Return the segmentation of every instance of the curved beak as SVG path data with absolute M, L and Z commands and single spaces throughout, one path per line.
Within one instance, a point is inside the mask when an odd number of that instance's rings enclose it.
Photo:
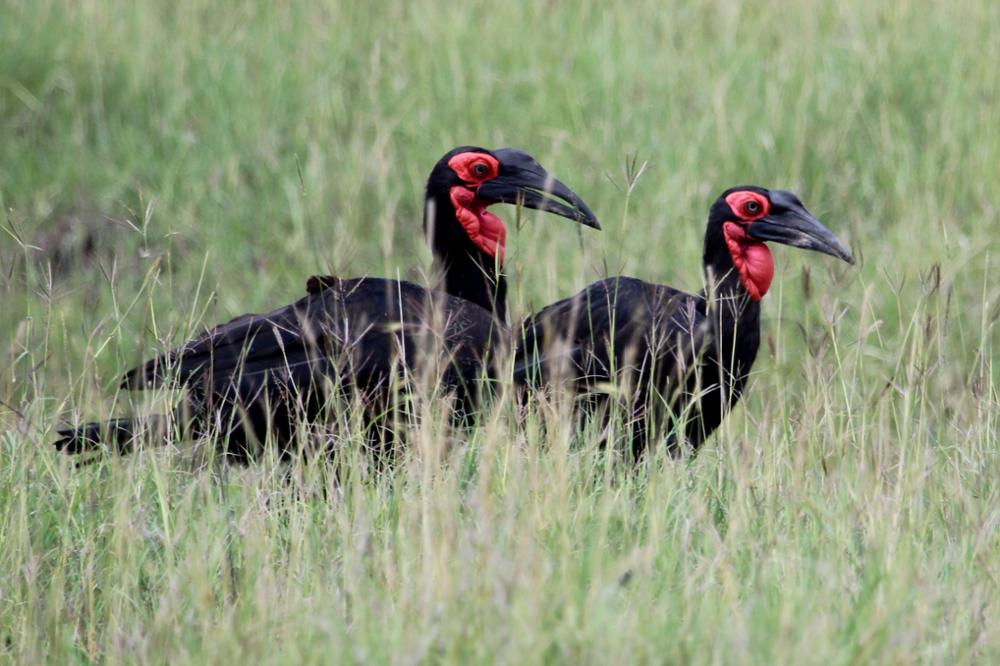
M 597 218 L 584 201 L 567 186 L 547 173 L 533 157 L 521 150 L 509 148 L 492 151 L 500 163 L 498 176 L 480 185 L 477 191 L 477 197 L 484 201 L 513 204 L 553 213 L 576 221 L 583 225 L 596 229 L 601 229 Z
M 848 247 L 828 229 L 808 212 L 798 198 L 793 193 L 782 191 L 770 191 L 771 209 L 767 216 L 751 223 L 747 231 L 750 237 L 764 241 L 771 241 L 805 249 L 815 250 L 841 259 L 850 264 L 854 264 L 854 259 Z

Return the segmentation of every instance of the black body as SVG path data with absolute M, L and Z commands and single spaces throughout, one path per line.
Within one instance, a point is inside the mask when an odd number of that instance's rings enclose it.
M 62 431 L 55 446 L 72 454 L 93 450 L 104 444 L 121 453 L 130 451 L 139 432 L 146 431 L 154 441 L 163 441 L 169 427 L 179 428 L 185 436 L 218 435 L 228 454 L 243 461 L 255 454 L 269 435 L 285 454 L 294 453 L 296 427 L 331 415 L 326 410 L 360 404 L 375 438 L 383 441 L 400 394 L 419 381 L 435 389 L 438 395 L 453 394 L 461 414 L 476 406 L 484 380 L 493 376 L 491 355 L 509 340 L 505 316 L 505 283 L 496 259 L 472 244 L 458 221 L 448 191 L 465 185 L 447 162 L 460 153 L 481 153 L 496 159 L 500 170 L 488 187 L 479 183 L 476 196 L 487 203 L 510 202 L 549 211 L 599 229 L 599 225 L 585 204 L 563 184 L 551 178 L 528 154 L 510 148 L 492 152 L 469 146 L 450 151 L 437 163 L 427 183 L 425 223 L 435 258 L 442 271 L 443 290 L 425 288 L 411 282 L 376 278 L 343 279 L 327 276 L 309 278 L 306 297 L 269 313 L 240 316 L 127 373 L 121 386 L 136 390 L 164 386 L 184 389 L 185 397 L 173 415 L 119 419 L 106 424 L 93 423 Z M 566 205 L 548 195 L 561 196 Z
M 671 454 L 680 452 L 682 444 L 696 449 L 710 436 L 741 397 L 760 344 L 760 302 L 751 297 L 739 276 L 723 234 L 723 224 L 735 218 L 724 197 L 735 191 L 754 191 L 770 199 L 771 214 L 746 226 L 754 240 L 766 239 L 825 252 L 853 263 L 848 249 L 806 211 L 791 193 L 749 187 L 727 190 L 711 208 L 704 246 L 703 261 L 707 287 L 696 295 L 623 275 L 595 282 L 573 297 L 552 304 L 524 321 L 515 364 L 515 382 L 530 387 L 568 387 L 582 395 L 585 414 L 608 409 L 615 400 L 629 418 L 632 454 L 637 459 L 644 453 L 652 437 L 664 437 Z

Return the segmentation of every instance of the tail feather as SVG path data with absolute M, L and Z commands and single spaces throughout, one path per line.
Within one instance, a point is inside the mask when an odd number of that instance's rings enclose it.
M 169 420 L 163 415 L 115 419 L 107 422 L 93 422 L 58 431 L 59 439 L 53 443 L 57 450 L 70 454 L 78 454 L 98 451 L 105 446 L 114 453 L 125 455 L 133 450 L 137 439 L 144 437 L 153 444 L 161 445 L 166 443 L 169 425 Z

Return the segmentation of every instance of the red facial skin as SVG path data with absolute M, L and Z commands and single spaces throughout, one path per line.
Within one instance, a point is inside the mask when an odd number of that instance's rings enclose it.
M 499 172 L 499 163 L 493 156 L 484 153 L 469 152 L 456 155 L 449 160 L 448 165 L 464 183 L 450 188 L 450 198 L 455 209 L 456 216 L 469 238 L 481 251 L 503 263 L 507 229 L 502 220 L 487 210 L 489 203 L 479 200 L 476 193 L 479 185 L 496 177 Z
M 770 208 L 770 202 L 763 195 L 749 191 L 738 191 L 727 195 L 726 200 L 737 220 L 723 223 L 724 238 L 741 281 L 751 298 L 756 301 L 760 300 L 768 290 L 772 281 L 775 267 L 772 255 L 765 243 L 752 239 L 746 230 L 750 223 L 766 216 Z

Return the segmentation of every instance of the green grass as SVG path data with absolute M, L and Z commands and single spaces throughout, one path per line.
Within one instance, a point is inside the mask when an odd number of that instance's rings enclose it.
M 1000 68 L 1000 6 L 991 0 L 710 3 L 674 0 L 606 6 L 606 2 L 272 2 L 3 0 L 0 4 L 0 401 L 0 660 L 16 662 L 376 662 L 963 663 L 1000 661 L 1000 339 Z M 394 474 L 372 478 L 356 454 L 284 468 L 271 460 L 248 468 L 203 465 L 191 450 L 163 449 L 78 469 L 47 446 L 57 424 L 130 408 L 129 396 L 114 391 L 119 371 L 205 323 L 290 302 L 311 273 L 421 277 L 431 264 L 419 230 L 423 179 L 441 153 L 460 143 L 522 147 L 585 197 L 604 222 L 603 234 L 579 233 L 565 220 L 531 214 L 517 230 L 507 209 L 513 310 L 524 313 L 572 293 L 596 277 L 622 272 L 691 289 L 701 286 L 700 251 L 707 205 L 726 186 L 750 183 L 793 189 L 859 256 L 856 268 L 779 246 L 775 286 L 765 300 L 764 344 L 747 399 L 698 455 L 678 462 L 659 455 L 637 472 L 625 469 L 545 405 L 520 429 L 505 404 L 484 425 L 456 440 L 430 418 L 412 434 L 412 449 Z M 624 167 L 631 154 L 649 166 L 626 197 Z

